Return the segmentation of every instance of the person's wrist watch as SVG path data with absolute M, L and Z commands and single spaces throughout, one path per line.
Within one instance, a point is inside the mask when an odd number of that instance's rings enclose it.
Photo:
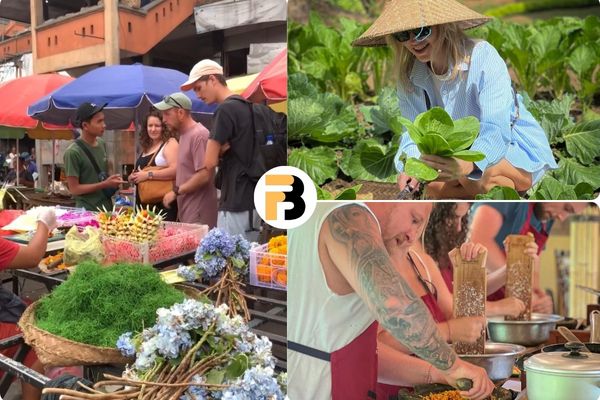
M 153 178 L 153 171 L 148 171 L 148 180 L 152 180 Z
M 177 198 L 178 195 L 179 197 L 179 188 L 178 186 L 174 186 L 173 189 L 173 191 Z

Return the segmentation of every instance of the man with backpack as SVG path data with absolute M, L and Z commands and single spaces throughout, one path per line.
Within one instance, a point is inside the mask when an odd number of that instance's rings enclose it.
M 254 104 L 233 93 L 227 86 L 222 67 L 214 61 L 206 59 L 197 63 L 192 69 L 188 79 L 180 88 L 185 91 L 193 89 L 197 97 L 207 104 L 219 104 L 207 146 L 205 160 L 206 168 L 214 171 L 218 166 L 218 171 L 215 178 L 215 184 L 221 191 L 218 210 L 217 226 L 231 234 L 241 234 L 251 241 L 257 241 L 261 221 L 254 207 L 254 189 L 259 178 L 268 170 L 278 165 L 285 165 L 287 138 L 282 132 L 285 128 L 285 117 L 260 104 Z
M 65 170 L 69 189 L 76 201 L 76 206 L 92 211 L 104 208 L 109 210 L 113 208 L 112 197 L 122 183 L 126 183 L 119 174 L 108 176 L 108 169 L 106 145 L 102 138 L 105 128 L 103 109 L 105 105 L 98 105 L 86 102 L 79 106 L 73 124 L 81 129 L 81 136 L 68 147 L 64 155 Z

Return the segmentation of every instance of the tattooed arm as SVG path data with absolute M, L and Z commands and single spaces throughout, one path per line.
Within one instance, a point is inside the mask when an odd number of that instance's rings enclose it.
M 449 383 L 465 377 L 473 379 L 474 387 L 465 395 L 477 399 L 486 397 L 494 387 L 484 370 L 461 361 L 437 331 L 436 325 L 422 301 L 415 295 L 408 285 L 395 270 L 385 247 L 376 221 L 371 213 L 362 206 L 349 204 L 333 211 L 326 219 L 321 235 L 330 258 L 351 287 L 365 302 L 380 324 L 394 337 L 413 352 L 439 369 L 447 376 Z
M 450 368 L 456 360 L 456 355 L 437 331 L 436 325 L 422 301 L 415 295 L 408 285 L 395 270 L 386 250 L 376 222 L 372 214 L 364 207 L 357 205 L 348 205 L 334 210 L 329 216 L 324 226 L 328 252 L 340 272 L 356 292 L 366 303 L 382 326 L 410 350 L 439 369 L 445 370 Z

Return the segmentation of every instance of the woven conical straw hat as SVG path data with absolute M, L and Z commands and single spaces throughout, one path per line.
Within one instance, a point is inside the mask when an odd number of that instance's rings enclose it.
M 428 26 L 438 25 L 448 23 L 458 23 L 462 29 L 474 28 L 492 19 L 474 11 L 454 0 L 387 0 L 382 13 L 375 21 L 361 36 L 352 43 L 353 46 L 386 46 L 385 37 L 393 33 Z

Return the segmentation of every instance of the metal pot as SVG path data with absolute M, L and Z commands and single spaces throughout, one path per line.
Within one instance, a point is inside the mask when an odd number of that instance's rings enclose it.
M 544 346 L 541 351 L 544 352 L 565 352 L 570 350 L 566 348 L 566 343 L 559 343 L 561 344 L 556 344 Z M 585 345 L 592 353 L 600 354 L 600 343 L 592 343 L 586 342 Z
M 529 400 L 563 400 L 567 399 L 588 400 L 598 400 L 600 396 L 600 355 L 592 353 L 579 353 L 583 347 L 580 343 L 570 342 L 566 345 L 570 352 L 552 352 L 536 354 L 525 361 L 524 365 L 527 376 L 527 396 Z
M 555 327 L 557 322 L 562 320 L 563 316 L 552 314 L 548 314 L 532 313 L 531 320 L 525 321 L 505 321 L 503 317 L 492 317 L 488 318 L 488 330 L 490 340 L 494 342 L 519 344 L 525 346 L 535 346 L 547 341 L 551 332 Z
M 493 381 L 503 381 L 509 378 L 512 374 L 512 370 L 518 355 L 525 351 L 525 347 L 518 345 L 503 343 L 497 343 L 487 342 L 485 345 L 485 354 L 473 355 L 459 355 L 460 359 L 481 367 L 485 369 L 489 377 Z

